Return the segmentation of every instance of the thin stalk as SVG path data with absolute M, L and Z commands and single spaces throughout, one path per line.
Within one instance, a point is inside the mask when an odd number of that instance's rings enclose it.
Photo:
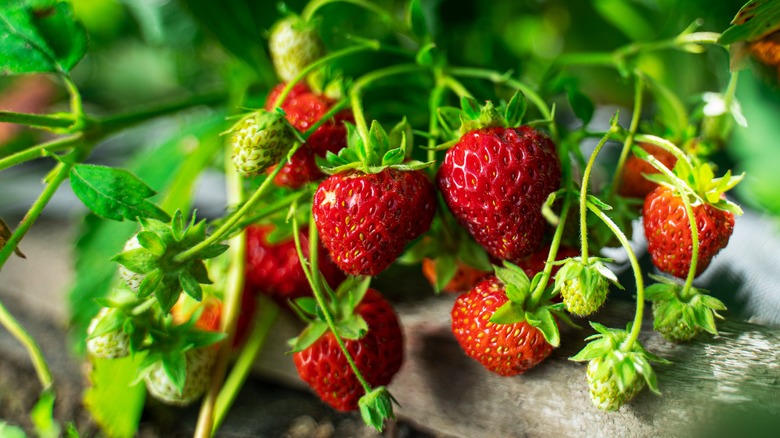
M 451 89 L 459 97 L 473 97 L 473 96 L 464 85 L 452 76 L 446 76 L 444 80 L 445 85 Z
M 626 251 L 635 277 L 637 292 L 637 307 L 631 332 L 625 342 L 625 350 L 630 350 L 641 331 L 641 325 L 643 317 L 644 305 L 644 287 L 642 273 L 638 260 L 625 235 L 616 224 L 595 205 L 588 203 L 587 205 L 590 210 L 610 228 Z
M 83 134 L 78 133 L 69 136 L 57 138 L 50 141 L 33 146 L 24 150 L 0 159 L 0 171 L 35 159 L 45 157 L 49 153 L 61 151 L 77 146 L 78 143 L 83 140 Z
M 261 184 L 247 201 L 237 210 L 216 230 L 203 241 L 198 244 L 174 257 L 174 261 L 179 262 L 185 261 L 197 254 L 202 249 L 212 244 L 220 241 L 223 237 L 231 232 L 233 228 L 263 197 L 272 186 L 272 182 L 287 160 L 287 155 L 280 160 L 273 170 Z
M 693 166 L 688 156 L 679 148 L 668 140 L 653 135 L 641 134 L 637 134 L 634 139 L 638 142 L 648 143 L 662 148 L 673 155 L 678 160 L 676 161 L 685 163 L 690 171 L 693 171 Z
M 0 123 L 6 123 L 19 124 L 41 129 L 60 128 L 67 128 L 73 125 L 74 121 L 69 115 L 68 118 L 63 116 L 41 115 L 37 114 L 21 113 L 6 111 L 0 111 Z
M 561 214 L 552 240 L 543 272 L 543 276 L 532 293 L 531 302 L 534 303 L 538 303 L 546 287 L 552 272 L 553 264 L 556 258 L 557 252 L 560 246 L 567 217 L 571 202 L 571 198 L 567 195 L 564 199 Z
M 214 424 L 212 430 L 212 434 L 216 434 L 216 430 L 220 427 L 240 390 L 246 380 L 259 353 L 261 351 L 279 313 L 279 308 L 271 299 L 260 299 L 258 305 L 259 311 L 247 340 L 223 385 L 215 404 Z
M 365 149 L 369 147 L 369 131 L 363 110 L 361 96 L 362 90 L 372 82 L 392 76 L 423 71 L 426 69 L 416 64 L 399 64 L 370 72 L 362 76 L 355 81 L 350 92 L 350 99 L 358 133 L 363 141 Z M 366 150 L 365 156 L 369 155 Z
M 246 257 L 246 243 L 245 234 L 243 230 L 230 239 L 229 253 L 230 263 L 224 295 L 220 330 L 226 334 L 226 338 L 221 342 L 211 380 L 211 384 L 203 400 L 195 432 L 195 437 L 209 438 L 213 432 L 216 403 L 221 391 L 231 352 L 238 318 L 240 311 L 241 296 L 244 290 L 245 261 Z M 233 166 L 229 155 L 231 151 L 226 147 L 225 152 L 225 169 L 227 177 L 227 204 L 235 204 L 241 202 L 244 196 L 243 179 Z
M 342 338 L 337 331 L 332 311 L 325 299 L 319 281 L 313 281 L 313 275 L 320 275 L 318 270 L 314 271 L 317 251 L 310 252 L 310 262 L 304 264 L 305 258 L 302 250 L 299 233 L 297 218 L 293 215 L 293 233 L 296 247 L 302 267 L 308 264 L 311 272 L 307 273 L 307 277 L 318 305 L 320 308 L 328 326 L 349 364 L 350 368 L 353 372 L 363 388 L 366 394 L 370 393 L 372 389 L 370 385 L 362 375 L 346 345 Z M 318 240 L 318 236 L 316 226 L 310 226 L 310 246 L 314 245 L 315 250 Z M 312 255 L 315 259 L 311 259 Z
M 157 104 L 120 114 L 103 117 L 90 122 L 95 125 L 92 129 L 96 131 L 98 135 L 107 135 L 153 118 L 177 112 L 189 108 L 201 105 L 212 105 L 224 101 L 226 95 L 221 92 L 212 92 L 162 104 Z
M 349 105 L 349 101 L 346 99 L 341 99 L 336 103 L 318 120 L 312 125 L 301 135 L 304 139 L 308 139 L 318 128 L 326 123 L 330 122 L 333 117 Z
M 634 104 L 633 111 L 628 133 L 625 138 L 624 142 L 615 172 L 613 182 L 609 189 L 608 199 L 612 198 L 618 185 L 622 179 L 622 174 L 624 166 L 630 152 L 638 127 L 641 116 L 642 101 L 643 95 L 643 83 L 640 77 L 635 76 Z
M 74 163 L 59 162 L 47 178 L 48 184 L 34 203 L 6 243 L 0 251 L 0 270 L 26 234 L 38 218 L 61 184 L 67 179 L 70 172 L 74 165 Z
M 610 136 L 615 126 L 614 123 L 609 132 L 599 141 L 591 155 L 584 171 L 582 183 L 580 191 L 580 225 L 582 260 L 584 264 L 588 264 L 588 244 L 587 237 L 586 208 L 588 191 L 589 179 L 598 154 Z
M 326 5 L 336 3 L 346 3 L 355 5 L 361 7 L 374 13 L 387 22 L 389 27 L 395 31 L 406 36 L 413 40 L 417 40 L 405 23 L 394 17 L 389 11 L 374 3 L 363 0 L 314 0 L 309 2 L 301 13 L 301 17 L 306 21 L 311 21 L 316 11 Z
M 44 390 L 51 388 L 53 384 L 53 379 L 52 375 L 42 351 L 39 345 L 36 341 L 13 316 L 0 300 L 0 324 L 8 330 L 26 349 L 36 371 L 39 380 Z
M 436 84 L 430 94 L 429 101 L 429 133 L 431 134 L 427 142 L 428 149 L 427 152 L 427 161 L 431 162 L 436 160 L 436 141 L 440 133 L 437 109 L 442 105 L 445 89 L 441 76 L 437 71 L 436 78 Z M 435 174 L 435 170 L 432 165 L 429 169 L 432 175 Z
M 694 278 L 696 277 L 697 266 L 699 255 L 700 244 L 699 239 L 699 235 L 694 212 L 688 196 L 684 193 L 681 193 L 680 196 L 682 200 L 689 220 L 689 224 L 691 232 L 692 255 L 688 274 L 683 288 L 681 294 L 682 297 L 687 297 L 688 293 L 692 286 Z

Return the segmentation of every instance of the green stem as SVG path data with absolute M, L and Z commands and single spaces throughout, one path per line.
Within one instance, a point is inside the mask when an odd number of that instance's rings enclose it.
M 299 235 L 299 229 L 297 219 L 294 215 L 292 219 L 293 225 L 293 232 L 296 248 L 300 261 L 313 292 L 314 297 L 330 330 L 347 360 L 350 367 L 363 388 L 366 394 L 370 393 L 372 389 L 370 385 L 362 375 L 346 345 L 342 338 L 338 332 L 331 309 L 325 299 L 319 280 L 314 281 L 314 277 L 320 277 L 319 271 L 315 263 L 317 259 L 317 254 L 318 236 L 316 226 L 310 224 L 309 231 L 310 248 L 314 248 L 314 250 L 310 250 L 310 258 L 309 262 L 305 263 L 306 259 L 303 253 Z M 305 267 L 307 263 L 310 269 L 308 273 Z
M 45 115 L 22 113 L 7 111 L 0 111 L 0 123 L 9 123 L 25 125 L 36 128 L 67 128 L 73 125 L 74 121 L 70 115 L 65 116 Z
M 463 84 L 451 76 L 446 76 L 444 79 L 444 84 L 454 92 L 459 97 L 474 97 Z
M 280 160 L 273 170 L 255 191 L 251 197 L 210 235 L 203 241 L 189 249 L 175 256 L 173 260 L 176 262 L 183 262 L 194 256 L 205 247 L 218 242 L 233 229 L 234 226 L 263 198 L 266 193 L 272 186 L 272 182 L 287 160 L 287 155 Z M 296 147 L 301 145 L 299 143 Z
M 427 152 L 427 161 L 431 162 L 436 160 L 436 152 L 435 148 L 437 139 L 440 134 L 440 130 L 438 122 L 438 109 L 441 105 L 444 97 L 444 93 L 446 89 L 441 76 L 440 72 L 436 72 L 436 83 L 430 94 L 429 101 L 429 130 L 430 136 L 427 142 L 428 149 Z M 436 171 L 432 165 L 429 170 L 433 176 Z
M 52 375 L 42 351 L 39 345 L 35 340 L 13 316 L 0 300 L 0 324 L 8 330 L 26 349 L 36 371 L 39 380 L 44 390 L 52 387 L 53 383 L 53 379 Z
M 616 224 L 596 206 L 591 203 L 587 203 L 588 208 L 608 226 L 618 239 L 626 251 L 635 277 L 637 292 L 637 306 L 632 329 L 625 343 L 625 347 L 624 351 L 629 351 L 640 334 L 644 308 L 644 289 L 643 278 L 641 268 L 634 252 L 628 240 L 624 234 Z
M 94 126 L 90 131 L 90 135 L 104 136 L 156 117 L 170 114 L 185 109 L 201 105 L 211 105 L 223 102 L 226 96 L 223 92 L 213 92 L 183 99 L 160 104 L 160 103 L 137 109 L 126 113 L 113 115 L 100 118 L 91 122 Z
M 212 434 L 216 434 L 216 430 L 220 427 L 251 370 L 260 351 L 261 351 L 279 313 L 279 308 L 271 299 L 260 299 L 258 305 L 259 311 L 247 340 L 223 385 L 215 404 L 214 424 L 212 430 Z
M 358 133 L 363 141 L 365 149 L 369 148 L 369 132 L 362 106 L 361 95 L 363 88 L 375 81 L 396 75 L 419 72 L 427 69 L 416 64 L 400 64 L 372 71 L 362 76 L 355 81 L 350 92 L 350 99 Z M 367 149 L 364 156 L 369 156 Z
M 584 52 L 582 53 L 571 53 L 565 54 L 557 58 L 555 62 L 558 65 L 563 65 L 574 66 L 578 65 L 595 66 L 604 66 L 611 67 L 615 65 L 615 55 L 611 52 Z
M 0 160 L 0 171 L 28 161 L 47 156 L 50 153 L 61 151 L 77 146 L 83 139 L 83 135 L 79 133 L 68 136 L 59 138 L 34 146 L 1 159 Z
M 598 143 L 592 153 L 585 168 L 580 193 L 580 226 L 582 259 L 583 263 L 587 265 L 588 261 L 588 250 L 586 212 L 589 179 L 598 154 L 605 144 L 616 127 L 617 120 L 615 118 L 610 130 Z
M 26 234 L 38 218 L 61 184 L 67 179 L 70 172 L 75 165 L 72 163 L 59 162 L 50 175 L 47 176 L 48 184 L 37 199 L 33 204 L 23 219 L 14 231 L 12 235 L 7 241 L 0 251 L 0 270 Z
M 67 73 L 61 73 L 65 85 L 70 95 L 71 113 L 75 120 L 74 125 L 79 128 L 83 127 L 86 117 L 83 107 L 82 99 L 78 88 Z
M 326 123 L 330 122 L 333 117 L 349 105 L 349 101 L 346 99 L 341 99 L 336 103 L 318 120 L 312 125 L 303 133 L 302 132 L 302 137 L 304 140 L 309 138 L 319 127 Z
M 539 302 L 550 278 L 553 267 L 563 234 L 568 213 L 571 203 L 571 197 L 567 194 L 563 202 L 562 211 L 552 240 L 543 272 L 543 276 L 532 293 L 531 303 L 535 304 Z
M 614 179 L 612 184 L 609 189 L 608 199 L 611 199 L 614 194 L 617 187 L 622 179 L 622 174 L 624 166 L 629 154 L 638 128 L 641 115 L 643 92 L 643 82 L 639 76 L 635 76 L 634 104 L 632 116 L 628 133 L 625 139 L 614 175 Z
M 416 42 L 416 38 L 405 24 L 405 23 L 395 18 L 390 12 L 378 5 L 364 0 L 312 0 L 306 6 L 300 16 L 306 21 L 311 21 L 315 12 L 324 6 L 329 4 L 340 3 L 352 4 L 361 7 L 374 13 L 387 22 L 390 28 L 396 32 L 402 34 Z
M 230 239 L 229 256 L 230 262 L 224 294 L 220 331 L 226 334 L 226 338 L 221 342 L 211 379 L 211 384 L 206 395 L 203 400 L 195 432 L 195 437 L 209 438 L 214 430 L 215 407 L 221 391 L 231 352 L 239 313 L 241 305 L 241 297 L 244 292 L 244 283 L 246 252 L 246 240 L 243 230 Z M 234 168 L 230 159 L 230 148 L 225 148 L 225 170 L 227 177 L 227 201 L 229 205 L 234 205 L 242 201 L 244 194 L 242 177 Z
M 681 193 L 680 196 L 682 200 L 689 220 L 689 224 L 691 232 L 692 255 L 689 270 L 681 295 L 683 297 L 687 297 L 688 293 L 692 286 L 694 278 L 696 277 L 697 266 L 699 255 L 700 242 L 699 241 L 699 235 L 694 212 L 688 196 L 684 193 Z
M 676 161 L 685 163 L 691 173 L 693 172 L 693 166 L 688 156 L 679 148 L 668 140 L 653 135 L 641 134 L 636 134 L 635 141 L 643 143 L 648 143 L 660 147 L 673 155 L 678 160 Z

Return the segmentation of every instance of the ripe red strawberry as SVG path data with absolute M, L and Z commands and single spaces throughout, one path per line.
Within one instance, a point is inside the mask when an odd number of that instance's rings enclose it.
M 273 181 L 278 185 L 284 187 L 297 188 L 311 181 L 315 181 L 324 177 L 316 162 L 316 156 L 324 157 L 329 152 L 338 153 L 347 143 L 346 129 L 343 122 L 348 121 L 354 123 L 351 111 L 345 110 L 338 113 L 330 120 L 318 128 L 296 152 L 282 168 Z M 285 111 L 288 121 L 299 131 L 304 132 L 321 119 L 335 103 L 324 95 L 315 94 L 304 85 L 297 83 L 280 107 Z M 279 84 L 271 92 L 266 102 L 266 109 L 271 110 L 285 84 Z
M 491 275 L 491 272 L 481 270 L 470 266 L 460 261 L 456 261 L 457 265 L 455 273 L 451 279 L 441 290 L 445 292 L 460 293 L 468 291 L 487 276 Z M 436 270 L 437 260 L 425 257 L 422 262 L 422 272 L 431 285 L 435 286 L 437 277 Z
M 540 209 L 550 193 L 560 188 L 561 168 L 554 144 L 545 134 L 530 127 L 508 128 L 493 126 L 469 131 L 462 136 L 459 142 L 448 151 L 437 176 L 438 186 L 453 215 L 486 250 L 492 256 L 501 259 L 516 261 L 536 250 L 541 243 L 546 223 Z
M 630 154 L 625 162 L 618 191 L 620 195 L 627 197 L 643 198 L 658 186 L 658 184 L 643 177 L 642 174 L 659 174 L 658 170 L 645 160 L 640 158 L 633 154 Z M 657 159 L 665 166 L 670 169 L 675 166 L 677 159 L 669 152 L 658 146 L 642 142 L 639 146 Z
M 287 301 L 304 296 L 311 296 L 312 292 L 301 266 L 292 236 L 283 242 L 269 243 L 267 238 L 272 229 L 270 225 L 252 225 L 247 228 L 246 275 L 245 280 L 247 285 L 252 291 L 264 294 L 272 298 L 281 305 L 286 307 Z M 319 268 L 328 284 L 334 289 L 345 279 L 345 275 L 333 262 L 324 247 L 320 245 L 318 257 Z M 309 241 L 307 228 L 303 228 L 299 235 L 304 255 L 308 256 Z
M 646 197 L 642 212 L 649 253 L 655 266 L 662 271 L 681 278 L 687 277 L 690 268 L 692 244 L 689 220 L 682 199 L 674 194 L 672 189 L 665 186 L 659 186 Z M 699 256 L 696 268 L 696 275 L 701 274 L 709 265 L 713 257 L 728 244 L 734 225 L 734 213 L 718 209 L 706 203 L 693 206 L 699 237 Z
M 544 360 L 553 351 L 553 346 L 546 341 L 542 332 L 525 321 L 508 324 L 497 324 L 490 321 L 496 310 L 509 301 L 504 284 L 497 278 L 493 276 L 481 282 L 471 291 L 460 296 L 456 301 L 452 311 L 452 331 L 467 355 L 478 361 L 487 369 L 503 376 L 510 376 L 525 372 Z
M 389 303 L 375 289 L 369 289 L 354 311 L 366 321 L 368 330 L 364 336 L 357 340 L 345 339 L 346 347 L 366 381 L 374 388 L 387 385 L 399 369 L 403 361 L 403 337 L 397 317 Z M 358 408 L 358 401 L 364 393 L 363 388 L 350 367 L 332 332 L 328 331 L 307 348 L 293 354 L 293 360 L 301 378 L 310 385 L 323 401 L 340 411 L 350 411 Z
M 366 275 L 373 276 L 383 271 L 400 255 L 407 243 L 427 231 L 434 215 L 436 202 L 434 187 L 422 171 L 403 171 L 389 167 L 377 173 L 370 174 L 352 170 L 330 176 L 320 184 L 313 198 L 313 215 L 324 245 L 329 251 L 335 263 L 345 272 L 352 275 Z

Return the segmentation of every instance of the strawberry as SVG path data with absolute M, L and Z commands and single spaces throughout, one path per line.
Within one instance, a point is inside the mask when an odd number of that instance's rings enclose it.
M 366 173 L 356 170 L 350 170 L 330 176 L 319 185 L 313 200 L 313 216 L 323 242 L 338 267 L 348 274 L 373 276 L 385 270 L 402 252 L 407 243 L 424 233 L 430 226 L 435 210 L 435 189 L 424 173 L 417 170 L 405 171 L 387 167 L 377 173 Z
M 282 168 L 274 179 L 275 183 L 280 186 L 296 189 L 309 182 L 321 179 L 324 175 L 319 168 L 316 162 L 316 156 L 323 157 L 329 152 L 336 153 L 346 146 L 347 141 L 344 121 L 354 122 L 351 111 L 345 110 L 338 113 L 330 120 L 316 129 L 307 139 L 306 143 L 299 148 Z M 335 102 L 323 95 L 316 94 L 303 85 L 297 83 L 280 107 L 285 111 L 288 121 L 299 131 L 304 132 L 321 119 L 330 109 Z M 266 109 L 271 110 L 285 84 L 279 84 L 271 92 L 266 102 Z
M 633 154 L 628 156 L 625 162 L 618 190 L 619 194 L 625 197 L 644 198 L 659 185 L 658 184 L 645 178 L 643 175 L 659 174 L 658 170 L 645 160 Z M 672 154 L 661 147 L 646 143 L 642 143 L 638 145 L 651 155 L 652 155 L 668 168 L 673 168 L 677 160 Z
M 648 243 L 648 250 L 654 264 L 659 270 L 684 279 L 690 269 L 692 254 L 691 226 L 682 199 L 669 187 L 659 186 L 646 197 L 642 211 L 645 233 Z M 709 265 L 713 257 L 722 249 L 726 247 L 734 227 L 734 213 L 716 208 L 708 203 L 692 206 L 696 222 L 699 240 L 699 252 L 696 275 L 700 275 Z
M 565 262 L 555 277 L 555 289 L 560 291 L 565 307 L 570 313 L 580 316 L 587 316 L 598 310 L 603 304 L 606 299 L 609 289 L 610 281 L 621 288 L 615 275 L 603 262 L 607 260 L 591 257 L 585 261 L 580 257 L 574 257 Z
M 466 354 L 479 362 L 489 370 L 503 376 L 510 376 L 525 372 L 535 366 L 549 356 L 553 349 L 553 345 L 547 341 L 543 331 L 524 320 L 511 323 L 496 323 L 493 318 L 499 310 L 513 305 L 507 294 L 507 287 L 518 289 L 516 284 L 503 281 L 494 275 L 481 282 L 470 291 L 457 298 L 452 310 L 452 331 Z M 519 268 L 515 267 L 515 274 L 524 279 L 526 294 L 529 280 Z M 556 324 L 549 315 L 552 326 Z M 557 325 L 555 331 L 557 337 Z
M 492 273 L 472 267 L 461 261 L 456 261 L 456 265 L 455 272 L 450 280 L 440 289 L 445 292 L 460 293 L 468 291 Z M 422 262 L 422 272 L 431 285 L 437 285 L 437 275 L 436 270 L 437 260 L 425 257 Z
M 274 67 L 280 79 L 286 82 L 292 80 L 305 67 L 312 62 L 321 57 L 324 50 L 319 36 L 312 23 L 306 22 L 296 15 L 291 15 L 275 23 L 270 32 L 269 43 L 269 49 Z
M 121 277 L 129 289 L 134 292 L 138 292 L 141 283 L 146 275 L 137 273 L 130 270 L 123 265 L 120 264 L 118 269 L 120 277 Z M 134 235 L 126 242 L 123 248 L 123 252 L 134 250 L 142 248 L 137 238 L 137 235 Z
M 591 400 L 596 407 L 604 411 L 615 411 L 634 397 L 647 385 L 655 394 L 660 394 L 657 386 L 655 373 L 650 362 L 666 364 L 670 362 L 649 352 L 636 340 L 629 344 L 627 340 L 629 336 L 630 324 L 627 330 L 611 329 L 597 323 L 591 322 L 591 326 L 598 332 L 589 338 L 590 342 L 570 360 L 577 361 L 588 361 L 586 372 Z
M 398 319 L 389 302 L 385 300 L 379 292 L 369 288 L 354 310 L 354 315 L 361 317 L 368 329 L 360 339 L 344 339 L 346 347 L 361 373 L 370 386 L 374 388 L 388 384 L 400 368 L 403 361 L 403 338 Z M 358 402 L 364 394 L 364 389 L 350 367 L 332 332 L 326 331 L 309 345 L 293 354 L 293 360 L 299 375 L 327 404 L 340 411 L 350 411 L 358 408 Z
M 301 267 L 294 241 L 292 237 L 277 243 L 268 242 L 268 236 L 272 229 L 271 225 L 252 225 L 247 228 L 246 273 L 245 280 L 248 288 L 256 292 L 262 293 L 272 298 L 281 305 L 286 307 L 288 301 L 304 296 L 311 296 L 312 292 L 309 284 Z M 320 244 L 318 258 L 318 266 L 320 271 L 329 285 L 334 288 L 345 279 L 344 273 L 334 264 L 326 250 Z M 304 255 L 308 257 L 309 246 L 308 233 L 307 229 L 302 229 L 299 235 Z
M 206 390 L 210 382 L 217 351 L 209 346 L 188 350 L 184 353 L 185 361 L 185 382 L 181 391 L 177 387 L 166 370 L 162 361 L 157 361 L 147 370 L 148 374 L 144 378 L 147 389 L 153 397 L 168 404 L 182 406 L 190 404 L 199 398 Z
M 130 342 L 130 335 L 124 331 L 122 325 L 123 319 L 119 309 L 104 307 L 98 313 L 91 321 L 88 328 L 87 349 L 93 356 L 108 359 L 125 357 L 129 354 Z
M 271 112 L 263 110 L 258 110 L 245 116 L 231 128 L 232 159 L 237 171 L 247 177 L 254 177 L 279 162 L 291 148 L 295 140 L 295 135 L 282 115 L 276 112 Z
M 544 133 L 527 126 L 509 128 L 502 126 L 489 126 L 468 131 L 460 139 L 447 153 L 437 175 L 437 183 L 445 201 L 453 215 L 488 253 L 495 258 L 516 261 L 532 253 L 540 246 L 546 225 L 541 209 L 549 194 L 559 188 L 561 177 L 561 166 L 553 143 Z
M 690 287 L 686 288 L 681 284 L 673 279 L 654 275 L 649 275 L 658 282 L 646 288 L 646 299 L 652 301 L 653 305 L 654 329 L 670 342 L 685 342 L 692 339 L 704 330 L 714 335 L 718 334 L 714 318 L 721 318 L 717 311 L 726 309 L 725 305 L 718 299 L 709 295 L 706 290 Z

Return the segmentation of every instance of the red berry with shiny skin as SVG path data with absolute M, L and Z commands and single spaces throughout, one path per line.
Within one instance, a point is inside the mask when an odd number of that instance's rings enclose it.
M 545 245 L 540 249 L 518 261 L 516 263 L 526 274 L 531 280 L 538 273 L 543 271 L 546 265 L 546 261 L 550 250 L 550 245 Z M 556 261 L 558 261 L 573 257 L 581 256 L 580 250 L 565 246 L 559 246 L 556 256 Z M 561 265 L 553 265 L 550 278 L 548 284 L 552 281 L 556 273 L 560 269 Z
M 262 293 L 270 297 L 286 308 L 288 300 L 312 295 L 312 291 L 303 271 L 296 249 L 294 240 L 292 236 L 281 242 L 269 243 L 267 237 L 273 228 L 269 225 L 251 225 L 247 229 L 246 270 L 245 279 L 247 286 L 257 293 Z M 347 276 L 334 264 L 324 247 L 319 245 L 318 262 L 319 268 L 328 284 L 335 289 Z M 308 228 L 301 229 L 299 236 L 304 254 L 308 257 L 309 246 Z
M 688 216 L 681 198 L 675 195 L 669 187 L 659 186 L 645 198 L 642 214 L 649 253 L 655 266 L 660 270 L 680 278 L 686 278 L 690 269 L 692 249 L 691 231 Z M 705 203 L 692 207 L 696 221 L 699 239 L 699 255 L 696 268 L 696 276 L 700 275 L 709 265 L 713 257 L 722 249 L 726 247 L 734 228 L 734 217 L 733 213 L 717 209 Z
M 345 340 L 346 347 L 363 376 L 372 388 L 388 385 L 403 363 L 403 337 L 397 317 L 389 303 L 375 289 L 369 289 L 360 304 L 356 307 L 355 312 L 361 316 L 368 325 L 368 332 L 358 340 Z M 333 334 L 329 331 L 303 351 L 294 353 L 293 360 L 300 377 L 311 386 L 321 399 L 337 410 L 348 411 L 357 409 L 360 397 L 364 395 L 364 389 L 351 369 Z
M 309 182 L 318 180 L 324 177 L 316 162 L 316 156 L 324 157 L 329 152 L 338 153 L 346 144 L 347 139 L 346 128 L 343 123 L 346 121 L 354 123 L 354 119 L 350 110 L 345 110 L 338 113 L 331 119 L 319 127 L 296 152 L 278 173 L 274 180 L 277 185 L 292 188 L 298 188 Z M 304 132 L 317 122 L 330 110 L 335 102 L 323 95 L 316 94 L 304 85 L 299 83 L 295 85 L 281 106 L 285 112 L 287 120 L 300 132 Z M 271 91 L 266 102 L 266 109 L 272 109 L 285 84 L 279 84 Z
M 561 168 L 554 144 L 545 134 L 526 125 L 516 128 L 490 127 L 473 130 L 463 135 L 458 143 L 448 151 L 437 176 L 437 183 L 444 199 L 454 216 L 489 254 L 496 258 L 516 261 L 536 250 L 541 244 L 546 223 L 540 211 L 549 194 L 559 188 L 561 179 Z
M 452 311 L 452 330 L 457 340 L 467 355 L 481 363 L 486 369 L 503 376 L 510 376 L 522 373 L 532 368 L 549 356 L 553 348 L 545 339 L 541 331 L 524 321 L 510 324 L 496 324 L 489 321 L 495 311 L 508 301 L 503 283 L 494 276 L 481 282 L 471 291 L 460 296 L 456 301 Z
M 428 230 L 435 212 L 435 189 L 424 173 L 420 171 L 402 171 L 391 168 L 386 168 L 378 173 L 368 174 L 358 171 L 349 171 L 331 176 L 320 184 L 313 198 L 313 214 L 323 245 L 329 250 L 335 264 L 348 274 L 373 276 L 385 270 L 402 252 L 406 244 Z
M 626 197 L 643 198 L 657 187 L 658 184 L 645 178 L 642 174 L 657 174 L 660 172 L 647 161 L 640 158 L 631 153 L 626 160 L 622 174 L 618 192 L 621 195 Z M 672 154 L 661 147 L 655 145 L 644 143 L 638 145 L 670 169 L 674 168 L 677 160 Z

